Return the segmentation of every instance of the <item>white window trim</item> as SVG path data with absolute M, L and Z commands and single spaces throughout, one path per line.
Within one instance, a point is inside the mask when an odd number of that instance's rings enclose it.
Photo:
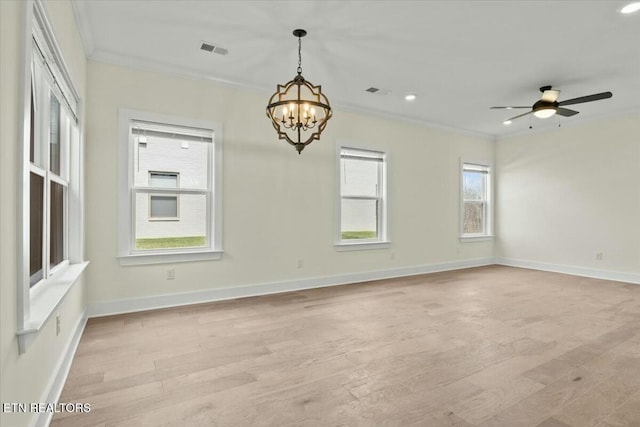
M 17 235 L 19 265 L 17 277 L 17 306 L 18 318 L 17 327 L 18 347 L 21 354 L 26 352 L 31 344 L 38 337 L 39 332 L 77 281 L 88 264 L 84 259 L 83 164 L 82 120 L 78 118 L 78 139 L 70 144 L 70 156 L 68 193 L 66 211 L 66 223 L 76 225 L 67 229 L 67 259 L 50 270 L 48 276 L 32 287 L 30 285 L 29 261 L 30 257 L 30 229 L 29 220 L 30 204 L 30 174 L 31 170 L 30 153 L 30 111 L 32 75 L 33 39 L 35 32 L 39 42 L 45 44 L 50 56 L 47 60 L 53 62 L 56 81 L 63 87 L 70 99 L 65 98 L 68 105 L 73 109 L 72 114 L 77 117 L 82 110 L 78 93 L 69 73 L 43 5 L 40 0 L 24 0 L 22 12 L 23 31 L 21 37 L 21 75 L 19 105 L 19 118 L 22 129 L 21 134 L 22 148 L 19 152 L 19 164 L 21 168 L 21 175 L 18 181 L 18 202 L 23 215 L 19 215 Z
M 493 180 L 494 171 L 493 162 L 482 160 L 473 160 L 461 158 L 459 168 L 459 178 L 460 182 L 459 189 L 459 238 L 460 242 L 468 243 L 473 242 L 489 241 L 494 239 L 494 201 L 494 178 Z M 464 234 L 464 180 L 463 176 L 465 163 L 478 166 L 488 169 L 487 183 L 486 190 L 487 188 L 485 227 L 485 233 Z
M 119 109 L 119 155 L 118 173 L 119 177 L 118 242 L 118 258 L 120 265 L 125 266 L 213 260 L 221 259 L 223 254 L 222 243 L 222 179 L 223 129 L 221 124 L 209 121 L 159 114 L 143 111 L 128 109 Z M 143 121 L 194 128 L 211 129 L 214 135 L 212 151 L 213 161 L 209 166 L 209 170 L 212 174 L 212 193 L 208 213 L 210 217 L 209 224 L 210 247 L 193 249 L 185 248 L 139 252 L 132 251 L 134 224 L 131 190 L 133 181 L 133 157 L 129 136 L 129 125 L 132 120 Z M 166 193 L 168 189 L 161 189 Z
M 334 207 L 335 205 L 334 249 L 339 252 L 365 250 L 386 249 L 391 246 L 391 242 L 389 230 L 389 204 L 388 190 L 389 182 L 389 160 L 390 156 L 388 150 L 374 147 L 351 141 L 337 141 L 335 151 L 335 187 L 334 192 L 335 196 Z M 368 151 L 383 153 L 385 157 L 382 174 L 381 203 L 381 217 L 379 226 L 382 239 L 359 239 L 356 241 L 350 241 L 342 240 L 341 227 L 341 206 L 342 202 L 341 191 L 341 153 L 342 149 L 350 149 Z

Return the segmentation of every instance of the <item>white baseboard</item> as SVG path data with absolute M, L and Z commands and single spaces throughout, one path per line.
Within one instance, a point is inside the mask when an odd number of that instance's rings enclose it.
M 86 309 L 81 315 L 77 323 L 64 352 L 58 363 L 51 379 L 40 402 L 44 402 L 51 403 L 58 402 L 69 372 L 79 343 L 87 321 Z M 44 412 L 39 412 L 33 420 L 32 427 L 48 427 L 54 414 L 46 411 Z
M 494 258 L 490 257 L 417 266 L 333 276 L 317 277 L 275 282 L 245 285 L 216 289 L 125 299 L 90 304 L 87 311 L 89 317 L 97 317 L 193 304 L 294 291 L 362 282 L 366 281 L 386 279 L 489 265 L 494 264 Z
M 636 273 L 612 271 L 587 268 L 583 267 L 571 266 L 524 260 L 519 259 L 503 258 L 499 257 L 495 259 L 495 264 L 509 266 L 561 273 L 579 276 L 630 283 L 635 284 L 640 284 L 640 274 Z

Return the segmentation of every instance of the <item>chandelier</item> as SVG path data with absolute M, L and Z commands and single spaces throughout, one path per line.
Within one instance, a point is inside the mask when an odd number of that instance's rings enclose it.
M 293 35 L 298 38 L 298 62 L 297 75 L 290 81 L 283 85 L 278 84 L 276 92 L 272 95 L 266 108 L 266 114 L 271 119 L 273 127 L 277 131 L 279 139 L 283 139 L 295 147 L 299 154 L 309 144 L 315 140 L 319 140 L 321 134 L 332 115 L 332 111 L 327 98 L 322 92 L 320 85 L 316 86 L 303 78 L 301 64 L 301 39 L 308 33 L 302 29 L 293 30 Z

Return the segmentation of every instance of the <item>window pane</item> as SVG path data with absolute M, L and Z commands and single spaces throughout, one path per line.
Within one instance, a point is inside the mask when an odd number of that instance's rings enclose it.
M 150 173 L 149 182 L 149 187 L 160 188 L 178 188 L 178 178 L 177 174 L 173 173 Z
M 484 206 L 485 206 L 484 202 L 464 202 L 464 228 L 463 232 L 466 234 L 472 234 L 483 233 L 485 232 L 484 221 Z
M 50 98 L 50 165 L 49 170 L 55 174 L 60 175 L 60 105 L 57 99 L 52 94 Z
M 378 237 L 378 200 L 364 200 L 342 199 L 341 210 L 341 236 L 343 240 L 358 239 L 373 239 Z
M 465 200 L 484 200 L 485 196 L 485 181 L 486 174 L 481 172 L 465 171 L 463 173 L 463 186 L 464 192 L 463 196 Z
M 152 218 L 178 218 L 178 196 L 164 196 L 154 195 L 150 197 L 150 212 L 149 216 Z
M 43 278 L 43 234 L 44 190 L 44 178 L 31 172 L 30 177 L 30 264 L 30 287 Z
M 380 162 L 377 160 L 362 160 L 345 158 L 341 158 L 341 195 L 353 195 L 376 197 L 379 193 L 379 168 Z
M 165 181 L 163 185 L 156 185 L 162 177 L 152 177 L 149 172 L 170 172 L 179 177 L 179 188 L 194 189 L 208 189 L 208 162 L 209 156 L 208 151 L 211 146 L 211 142 L 204 142 L 188 140 L 188 144 L 183 147 L 184 140 L 178 136 L 174 138 L 147 134 L 144 138 L 146 138 L 146 146 L 141 146 L 139 142 L 134 144 L 135 186 L 140 187 L 169 187 L 169 183 Z M 142 138 L 142 135 L 133 135 L 134 140 Z M 169 176 L 164 179 L 170 180 Z M 175 188 L 177 184 L 171 187 Z
M 50 265 L 52 268 L 64 260 L 64 194 L 65 190 L 63 186 L 55 182 L 51 182 L 50 189 L 51 192 L 50 197 Z
M 136 196 L 136 223 L 135 248 L 139 250 L 169 248 L 203 247 L 208 245 L 207 230 L 207 196 L 203 194 L 183 194 L 179 196 L 160 196 L 139 192 Z M 158 213 L 173 214 L 174 220 L 155 220 L 149 217 L 149 213 L 156 208 L 165 211 Z M 175 219 L 179 209 L 180 217 Z

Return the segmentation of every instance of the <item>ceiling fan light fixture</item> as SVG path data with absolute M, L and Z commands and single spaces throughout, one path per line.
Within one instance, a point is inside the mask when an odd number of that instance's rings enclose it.
M 619 11 L 623 14 L 628 14 L 633 13 L 639 10 L 640 10 L 640 2 L 634 2 L 627 5 Z
M 537 117 L 543 119 L 549 118 L 556 114 L 558 106 L 558 104 L 556 101 L 552 101 L 541 99 L 534 104 L 532 108 L 532 113 Z
M 413 101 L 417 98 L 415 94 L 408 94 L 405 96 L 405 100 L 408 101 Z
M 556 109 L 557 108 L 549 106 L 551 107 L 542 107 L 536 110 L 535 110 L 533 114 L 537 117 L 543 119 L 549 118 L 556 114 Z
M 564 117 L 572 117 L 580 112 L 565 107 L 565 106 L 590 102 L 602 100 L 611 98 L 614 95 L 610 91 L 593 94 L 570 99 L 559 102 L 557 100 L 560 91 L 554 89 L 550 86 L 544 86 L 539 89 L 543 93 L 542 98 L 535 102 L 532 107 L 520 106 L 499 106 L 491 107 L 491 109 L 505 109 L 520 108 L 530 110 L 526 112 L 510 118 L 502 123 L 507 126 L 513 120 L 532 114 L 538 118 L 545 119 L 556 115 Z

